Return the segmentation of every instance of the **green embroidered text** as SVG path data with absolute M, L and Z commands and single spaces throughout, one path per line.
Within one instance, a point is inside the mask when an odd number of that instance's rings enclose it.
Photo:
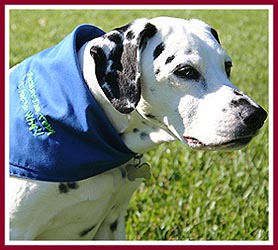
M 34 73 L 30 71 L 26 75 L 25 79 L 19 83 L 18 88 L 19 97 L 21 102 L 21 107 L 25 112 L 25 120 L 29 127 L 29 131 L 31 131 L 34 136 L 40 136 L 45 135 L 49 136 L 55 133 L 55 131 L 45 116 L 41 111 L 40 101 L 36 92 L 35 86 L 35 82 L 33 78 Z

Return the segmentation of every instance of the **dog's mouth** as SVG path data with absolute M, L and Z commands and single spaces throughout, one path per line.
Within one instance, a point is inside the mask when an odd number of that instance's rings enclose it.
M 196 138 L 188 136 L 184 136 L 183 138 L 184 138 L 189 147 L 196 149 L 209 150 L 230 150 L 237 149 L 241 148 L 245 146 L 252 140 L 253 136 L 250 136 L 228 140 L 218 144 L 206 144 L 202 142 Z

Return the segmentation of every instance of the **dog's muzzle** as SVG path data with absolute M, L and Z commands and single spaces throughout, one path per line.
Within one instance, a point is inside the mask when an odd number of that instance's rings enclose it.
M 197 138 L 188 136 L 183 136 L 188 145 L 189 146 L 195 149 L 214 150 L 218 150 L 223 149 L 228 150 L 241 148 L 248 144 L 251 141 L 253 137 L 257 135 L 259 130 L 263 125 L 268 115 L 266 111 L 261 107 L 259 105 L 255 106 L 251 104 L 248 100 L 244 98 L 239 98 L 241 99 L 231 101 L 230 105 L 234 112 L 238 125 L 234 128 L 229 131 L 230 136 L 227 136 L 227 139 L 222 140 L 221 143 L 214 143 L 208 144 L 203 142 Z M 220 132 L 223 133 L 223 131 Z M 221 136 L 221 134 L 218 135 Z

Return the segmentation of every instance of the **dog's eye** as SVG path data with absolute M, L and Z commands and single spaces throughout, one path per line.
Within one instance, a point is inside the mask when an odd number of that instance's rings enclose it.
M 183 78 L 187 80 L 198 80 L 200 77 L 200 73 L 195 69 L 191 66 L 189 65 L 185 65 L 183 66 L 179 66 L 175 69 L 174 74 L 179 77 Z
M 232 62 L 231 61 L 227 61 L 226 63 L 225 61 L 225 70 L 228 77 L 230 77 L 231 73 Z

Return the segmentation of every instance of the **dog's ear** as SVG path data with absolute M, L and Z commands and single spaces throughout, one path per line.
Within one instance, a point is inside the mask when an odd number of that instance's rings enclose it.
M 144 50 L 147 43 L 148 39 L 155 35 L 157 31 L 155 26 L 151 24 L 145 19 L 140 19 L 121 28 L 118 28 L 98 38 L 94 39 L 90 52 L 95 62 L 95 71 L 98 82 L 106 96 L 116 110 L 122 113 L 129 113 L 134 110 L 140 99 L 141 92 L 140 79 L 140 51 Z

